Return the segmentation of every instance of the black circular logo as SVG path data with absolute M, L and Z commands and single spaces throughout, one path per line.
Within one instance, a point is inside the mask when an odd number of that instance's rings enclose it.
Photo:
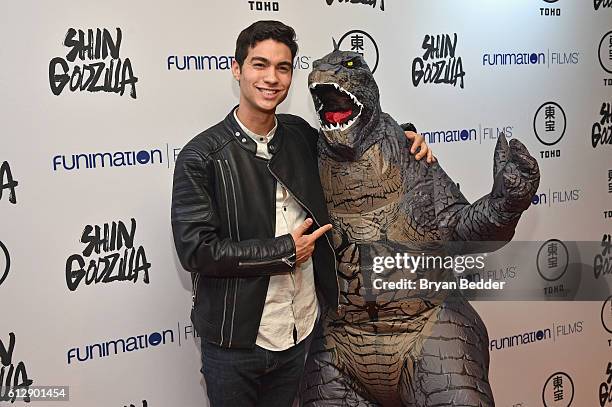
M 598 55 L 600 64 L 602 68 L 608 73 L 612 73 L 612 31 L 607 32 L 609 33 L 604 34 L 600 42 Z
M 554 3 L 558 1 L 559 0 L 544 0 L 545 2 L 550 3 Z
M 601 312 L 601 321 L 603 326 L 606 331 L 612 334 L 612 295 L 604 301 Z
M 550 239 L 543 244 L 540 248 L 537 255 L 537 270 L 542 278 L 548 281 L 555 281 L 561 278 L 565 273 L 567 269 L 569 261 L 569 254 L 566 245 L 558 239 Z
M 574 395 L 574 385 L 570 376 L 563 372 L 556 372 L 548 378 L 542 391 L 542 400 L 545 407 L 569 407 L 572 403 Z
M 371 70 L 372 74 L 376 71 L 379 60 L 379 52 L 378 47 L 372 36 L 366 32 L 361 30 L 351 30 L 343 35 L 340 39 L 338 46 L 340 50 L 357 52 L 363 56 Z
M 542 144 L 550 146 L 557 144 L 561 140 L 565 133 L 566 129 L 566 116 L 564 111 L 560 105 L 554 102 L 546 102 L 539 107 L 534 117 L 533 126 L 535 134 L 538 139 Z
M 7 276 L 10 269 L 10 258 L 8 250 L 4 244 L 0 240 L 0 285 L 3 283 Z

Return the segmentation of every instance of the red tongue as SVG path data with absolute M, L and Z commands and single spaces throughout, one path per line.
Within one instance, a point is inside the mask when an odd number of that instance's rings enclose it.
M 352 110 L 349 110 L 345 111 L 337 111 L 331 112 L 329 111 L 324 114 L 326 121 L 330 122 L 331 123 L 340 123 L 345 122 L 347 118 L 351 116 L 352 112 Z

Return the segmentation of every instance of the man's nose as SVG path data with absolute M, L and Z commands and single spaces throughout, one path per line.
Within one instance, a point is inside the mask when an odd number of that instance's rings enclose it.
M 265 72 L 264 81 L 267 83 L 276 83 L 278 82 L 278 78 L 277 74 L 276 69 L 275 67 L 269 67 Z

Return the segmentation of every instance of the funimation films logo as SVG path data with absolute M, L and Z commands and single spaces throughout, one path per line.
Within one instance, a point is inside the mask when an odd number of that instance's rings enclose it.
M 456 54 L 457 48 L 457 33 L 451 34 L 425 35 L 422 43 L 423 55 L 414 59 L 412 65 L 412 82 L 415 87 L 419 86 L 421 81 L 425 84 L 449 84 L 455 86 L 459 83 L 460 88 L 464 89 L 464 82 L 465 72 L 463 69 L 462 58 Z
M 595 122 L 592 127 L 592 147 L 595 148 L 599 145 L 612 145 L 612 103 L 608 102 L 604 102 L 601 106 L 599 113 L 601 117 L 599 121 Z
M 571 406 L 574 396 L 574 385 L 570 376 L 564 372 L 556 372 L 546 380 L 542 393 L 542 399 L 545 407 L 567 407 Z
M 359 30 L 351 30 L 343 35 L 338 42 L 338 49 L 345 51 L 353 51 L 363 56 L 372 73 L 376 71 L 379 61 L 379 49 L 373 37 L 365 31 Z
M 120 50 L 122 39 L 122 30 L 116 27 L 114 39 L 110 31 L 106 29 L 88 29 L 87 32 L 70 28 L 67 33 L 63 43 L 69 50 L 64 57 L 54 57 L 49 64 L 49 81 L 51 90 L 54 95 L 59 96 L 66 87 L 73 92 L 78 91 L 118 93 L 123 95 L 127 86 L 131 87 L 130 96 L 136 100 L 136 89 L 135 85 L 138 79 L 134 74 L 131 62 L 129 58 L 120 59 Z

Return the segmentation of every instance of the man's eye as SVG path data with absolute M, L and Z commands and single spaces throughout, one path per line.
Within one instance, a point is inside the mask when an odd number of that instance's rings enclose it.
M 256 68 L 263 68 L 264 66 L 264 64 L 260 63 L 256 63 L 252 65 Z
M 287 73 L 291 70 L 288 67 L 284 66 L 283 67 L 279 67 L 278 70 L 282 73 Z

